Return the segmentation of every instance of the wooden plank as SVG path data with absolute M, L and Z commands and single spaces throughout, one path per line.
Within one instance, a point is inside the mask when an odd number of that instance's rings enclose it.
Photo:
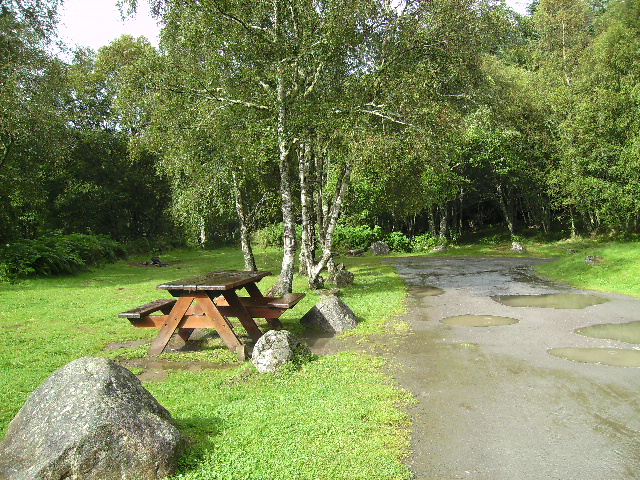
M 166 316 L 166 320 L 160 329 L 159 333 L 153 341 L 148 352 L 150 356 L 153 356 L 161 354 L 174 333 L 180 322 L 193 301 L 195 297 L 189 296 L 179 298 L 169 314 Z
M 225 291 L 242 287 L 248 284 L 257 282 L 273 273 L 266 271 L 258 271 L 254 272 L 248 271 L 215 271 L 209 273 L 167 283 L 159 285 L 157 289 L 166 289 L 172 291 Z
M 176 302 L 176 299 L 159 299 L 154 301 L 119 314 L 118 316 L 122 318 L 129 318 L 133 319 L 140 318 L 151 313 L 158 311 L 163 311 L 164 313 L 168 313 Z
M 265 307 L 285 310 L 291 308 L 297 304 L 301 299 L 305 297 L 305 293 L 291 293 L 283 295 L 282 297 L 263 297 L 259 298 L 249 297 L 238 297 L 241 303 L 245 308 L 258 307 Z M 228 306 L 229 304 L 224 297 L 220 297 L 214 301 L 218 307 Z

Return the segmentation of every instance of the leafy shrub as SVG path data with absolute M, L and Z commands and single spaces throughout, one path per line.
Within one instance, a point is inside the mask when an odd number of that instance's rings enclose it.
M 70 235 L 52 235 L 35 240 L 24 239 L 5 246 L 0 251 L 0 279 L 8 281 L 21 277 L 41 275 L 54 275 L 71 274 L 90 267 L 114 261 L 124 256 L 124 249 L 116 242 L 105 236 L 99 236 L 76 234 Z
M 170 250 L 187 248 L 187 244 L 185 240 L 178 236 L 157 236 L 159 237 L 147 238 L 141 238 L 127 242 L 124 246 L 127 255 L 137 255 L 141 254 L 156 255 Z
M 372 227 L 366 225 L 362 226 L 352 226 L 338 225 L 334 231 L 333 244 L 336 249 L 345 251 L 349 250 L 360 249 L 367 250 L 371 244 L 384 238 L 382 228 L 378 226 Z
M 420 235 L 413 238 L 411 244 L 413 252 L 420 252 L 429 251 L 443 243 L 443 240 L 438 236 L 433 236 L 428 233 Z
M 400 232 L 391 232 L 385 239 L 391 250 L 399 252 L 412 252 L 412 242 L 404 233 Z
M 479 241 L 479 243 L 487 245 L 497 245 L 502 243 L 506 243 L 509 241 L 510 237 L 506 234 L 496 234 L 494 235 L 482 238 Z
M 259 245 L 263 247 L 276 247 L 283 248 L 284 223 L 281 223 L 269 225 L 255 232 L 253 236 L 254 241 Z M 298 225 L 296 228 L 296 236 L 298 240 L 301 238 L 302 227 Z

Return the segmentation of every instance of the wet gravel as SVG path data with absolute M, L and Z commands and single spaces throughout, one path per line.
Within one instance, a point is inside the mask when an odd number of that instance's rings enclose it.
M 546 260 L 521 258 L 413 258 L 390 260 L 409 286 L 408 313 L 401 318 L 411 325 L 412 333 L 389 340 L 386 351 L 398 382 L 415 396 L 417 402 L 409 411 L 413 421 L 412 439 L 413 453 L 407 462 L 417 479 L 490 479 L 494 480 L 545 479 L 580 480 L 640 478 L 640 368 L 611 366 L 595 363 L 597 355 L 584 357 L 578 362 L 550 354 L 549 349 L 633 349 L 638 347 L 617 340 L 593 338 L 577 334 L 575 329 L 604 323 L 619 324 L 640 320 L 640 299 L 614 294 L 584 291 L 536 278 L 534 271 L 535 265 Z M 491 298 L 497 296 L 562 294 L 568 299 L 578 295 L 593 295 L 608 301 L 575 308 L 553 308 L 502 305 Z M 469 315 L 498 316 L 518 319 L 517 323 L 498 326 L 449 325 L 442 322 L 444 318 Z M 426 293 L 435 289 L 444 291 L 436 295 Z

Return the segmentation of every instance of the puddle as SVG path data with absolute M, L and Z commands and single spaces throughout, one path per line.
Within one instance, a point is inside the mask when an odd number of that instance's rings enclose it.
M 458 316 L 448 317 L 441 320 L 441 322 L 449 325 L 478 327 L 501 326 L 510 325 L 519 323 L 519 320 L 513 318 L 488 315 L 462 315 Z
M 169 372 L 173 370 L 192 371 L 201 371 L 211 369 L 227 369 L 236 367 L 236 364 L 224 364 L 200 361 L 196 360 L 182 361 L 172 361 L 164 359 L 146 357 L 142 358 L 123 360 L 118 363 L 123 366 L 130 369 L 143 369 L 142 373 L 135 375 L 143 382 L 163 381 L 168 378 Z
M 436 287 L 430 286 L 411 286 L 407 289 L 409 293 L 416 296 L 436 296 L 444 294 L 445 292 L 444 290 Z
M 628 367 L 640 367 L 640 350 L 626 349 L 588 348 L 571 348 L 556 348 L 548 350 L 551 355 L 571 361 L 585 363 L 595 363 L 609 366 Z
M 608 302 L 608 299 L 595 295 L 569 294 L 541 294 L 539 295 L 500 295 L 490 297 L 495 301 L 504 305 L 514 307 L 530 307 L 543 308 L 566 309 L 582 309 L 591 306 Z
M 627 343 L 636 344 L 640 344 L 640 321 L 633 322 L 620 324 L 600 324 L 578 329 L 574 332 L 578 334 L 594 338 L 615 340 Z

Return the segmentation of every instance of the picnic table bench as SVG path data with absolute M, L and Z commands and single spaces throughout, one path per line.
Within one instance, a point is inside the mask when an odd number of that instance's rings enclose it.
M 272 272 L 262 271 L 253 272 L 243 271 L 217 271 L 206 274 L 160 285 L 156 288 L 168 290 L 174 299 L 160 299 L 118 314 L 123 318 L 127 318 L 136 328 L 156 328 L 161 329 L 149 348 L 149 355 L 157 355 L 163 352 L 168 342 L 176 331 L 185 343 L 196 328 L 215 328 L 229 349 L 237 353 L 239 358 L 244 359 L 246 352 L 245 347 L 235 333 L 229 318 L 237 318 L 255 343 L 263 334 L 255 322 L 255 318 L 265 318 L 272 328 L 282 327 L 279 317 L 289 309 L 294 307 L 305 295 L 301 293 L 291 293 L 278 297 L 263 297 L 256 283 Z M 250 295 L 239 297 L 236 292 L 242 288 Z

